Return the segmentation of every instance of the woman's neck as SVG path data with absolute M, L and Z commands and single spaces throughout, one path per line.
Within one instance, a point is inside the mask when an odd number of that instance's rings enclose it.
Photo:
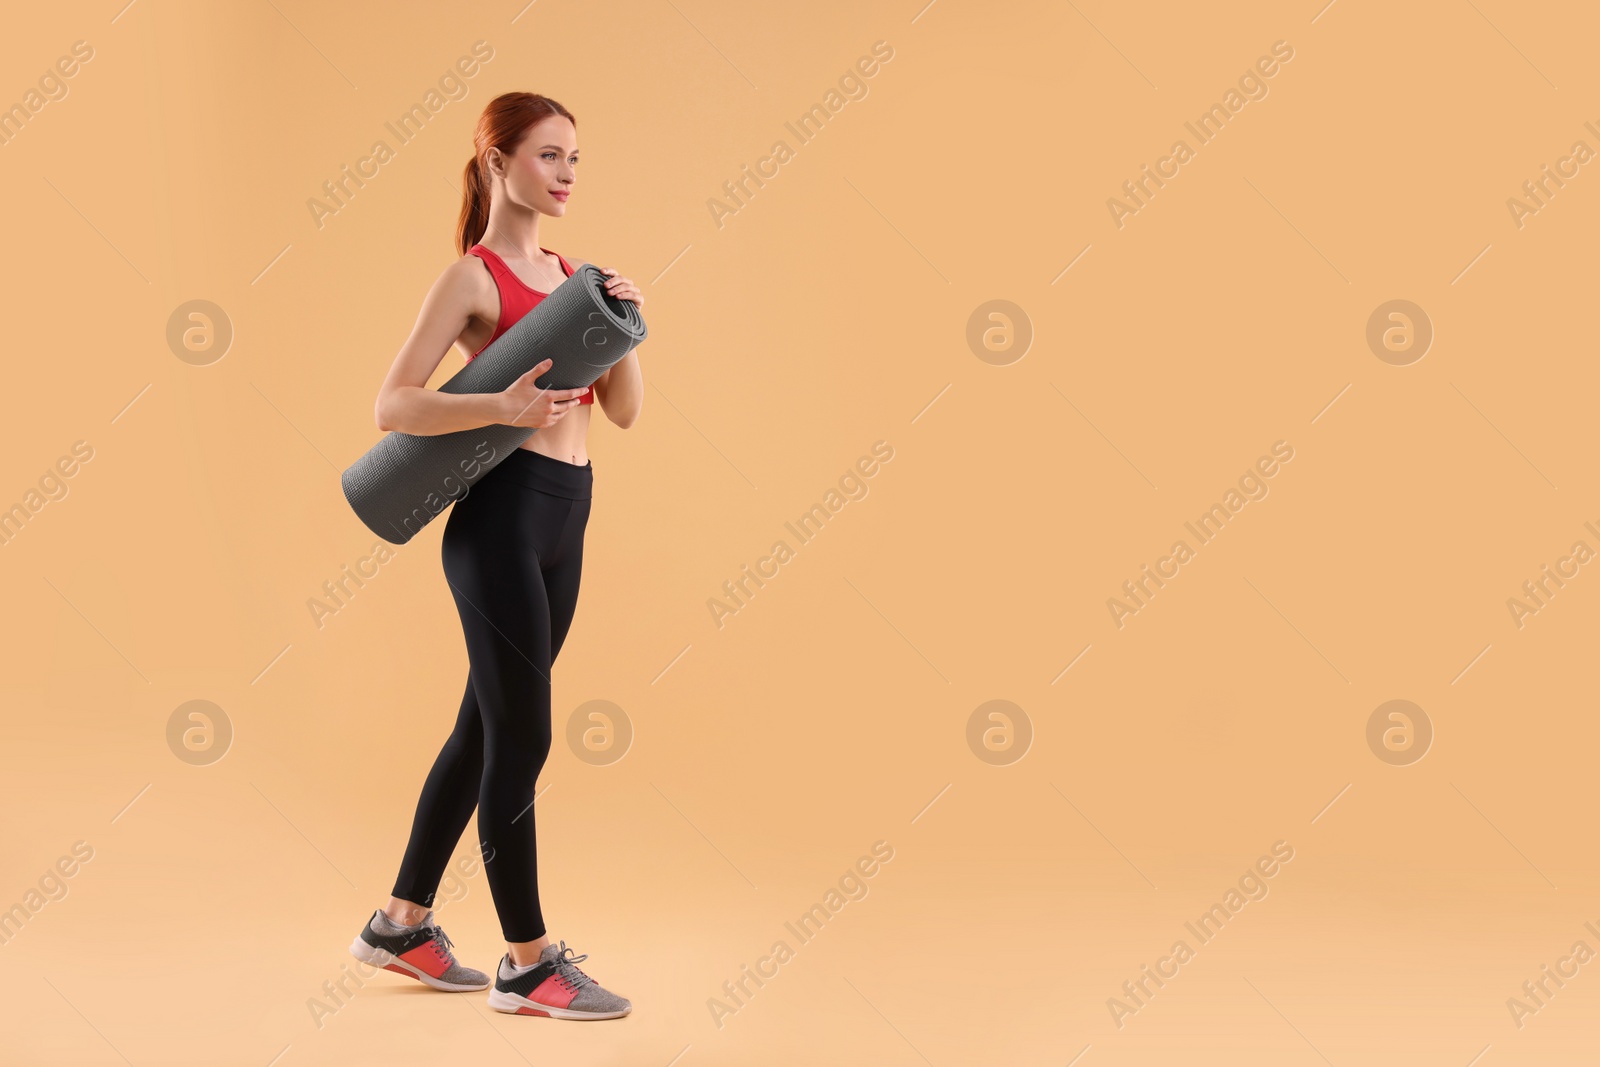
M 542 256 L 537 212 L 501 213 L 491 210 L 484 234 L 478 242 L 494 250 L 497 246 L 511 251 L 532 262 Z

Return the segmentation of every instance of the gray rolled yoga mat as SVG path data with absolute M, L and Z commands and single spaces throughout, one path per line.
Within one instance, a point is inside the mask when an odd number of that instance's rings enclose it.
M 536 382 L 545 389 L 588 387 L 648 336 L 636 304 L 611 297 L 604 289 L 607 278 L 595 265 L 585 263 L 469 363 L 438 388 L 443 393 L 499 393 L 547 357 L 554 363 Z M 533 428 L 495 424 L 437 435 L 414 435 L 392 431 L 342 473 L 341 482 L 347 501 L 369 529 L 391 543 L 402 545 L 536 432 Z

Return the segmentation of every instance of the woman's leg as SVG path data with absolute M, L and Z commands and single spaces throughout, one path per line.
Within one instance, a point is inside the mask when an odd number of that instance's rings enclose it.
M 563 645 L 575 615 L 582 569 L 584 536 L 590 513 L 592 500 L 570 500 L 571 506 L 557 547 L 547 562 L 544 574 L 551 619 L 551 657 L 553 662 Z
M 549 608 L 537 558 L 501 560 L 487 581 L 476 582 L 461 572 L 452 585 L 467 642 L 483 732 L 483 764 L 478 802 L 479 831 L 493 860 L 484 866 L 507 943 L 532 942 L 546 934 L 538 893 L 534 797 L 536 781 L 551 748 Z
M 471 667 L 470 676 L 482 729 L 482 768 L 478 799 L 478 822 L 485 852 L 494 858 L 484 867 L 506 941 L 519 950 L 513 954 L 536 958 L 546 933 L 538 892 L 534 797 L 536 779 L 548 756 L 552 741 L 550 675 L 552 659 L 552 614 L 540 557 L 558 554 L 574 501 L 549 495 L 509 480 L 497 482 L 487 495 L 479 484 L 473 509 L 453 515 L 442 546 L 445 573 L 458 608 Z
M 478 802 L 483 765 L 483 726 L 470 670 L 465 691 L 453 730 L 445 742 L 426 779 L 415 812 L 411 834 L 385 913 L 399 925 L 414 925 L 433 907 L 434 896 L 450 857 Z
M 581 577 L 583 537 L 590 511 L 591 500 L 561 501 L 567 506 L 564 521 L 558 525 L 548 524 L 546 529 L 557 534 L 548 547 L 542 575 L 550 625 L 550 664 L 552 665 L 570 629 L 575 613 Z M 536 962 L 550 941 L 547 933 L 521 943 L 508 938 L 508 948 L 514 965 L 523 966 Z M 548 753 L 550 742 L 547 737 L 553 734 L 548 698 L 544 718 L 547 736 L 543 751 Z M 555 511 L 553 497 L 549 502 Z M 484 818 L 480 812 L 480 828 Z
M 448 938 L 434 925 L 423 926 L 433 910 L 437 889 L 450 856 L 477 804 L 483 759 L 482 722 L 470 674 L 455 724 L 425 780 L 415 812 L 409 841 L 387 905 L 372 916 L 350 949 L 358 959 L 416 978 L 435 988 L 457 991 L 483 989 L 492 981 L 484 973 L 461 965 L 455 958 Z

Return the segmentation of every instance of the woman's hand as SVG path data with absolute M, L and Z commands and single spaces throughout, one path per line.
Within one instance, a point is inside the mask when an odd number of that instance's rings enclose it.
M 554 425 L 573 407 L 579 403 L 579 398 L 588 392 L 588 387 L 565 389 L 543 389 L 534 381 L 552 367 L 553 361 L 548 358 L 532 368 L 500 393 L 504 416 L 500 424 L 539 429 Z
M 642 295 L 631 279 L 618 275 L 614 268 L 601 268 L 602 274 L 614 276 L 608 279 L 605 286 L 607 293 L 617 299 L 631 300 L 637 306 L 642 308 Z

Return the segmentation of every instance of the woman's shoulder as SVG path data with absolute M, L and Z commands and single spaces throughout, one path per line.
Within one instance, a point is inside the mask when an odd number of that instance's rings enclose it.
M 439 277 L 439 282 L 453 288 L 471 291 L 493 286 L 493 268 L 488 259 L 470 251 L 463 254 L 444 268 Z
M 430 289 L 426 303 L 437 303 L 442 301 L 469 314 L 478 315 L 489 314 L 498 299 L 495 279 L 490 271 L 485 269 L 486 261 L 475 255 L 465 254 L 449 263 L 440 271 Z
M 468 273 L 484 274 L 484 267 L 493 267 L 493 260 L 498 258 L 494 252 L 481 244 L 474 245 L 451 264 L 449 268 Z

